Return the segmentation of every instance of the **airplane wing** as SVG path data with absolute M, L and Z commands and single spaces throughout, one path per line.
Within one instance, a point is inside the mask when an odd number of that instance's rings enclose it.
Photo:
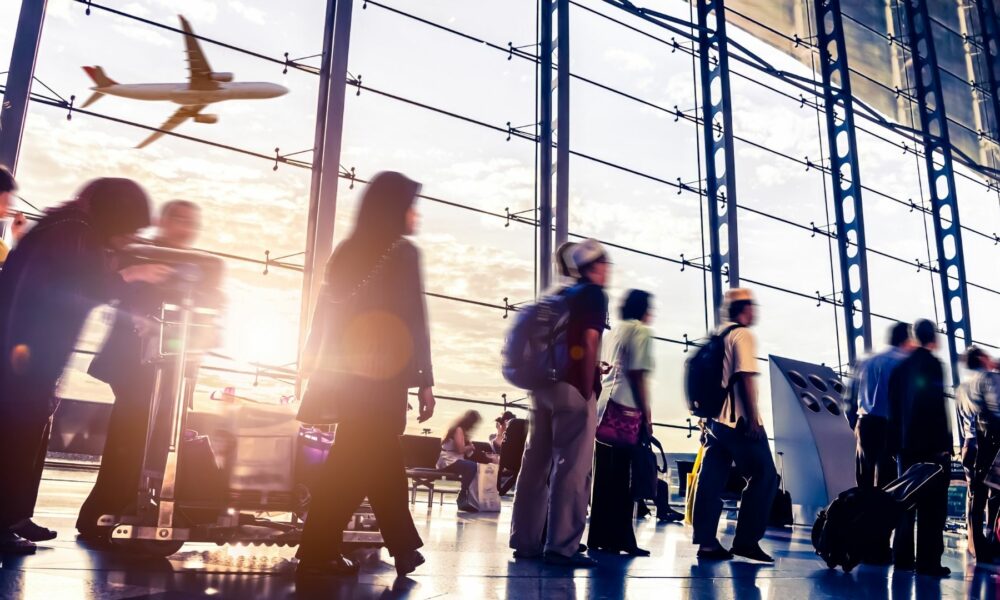
M 202 90 L 213 90 L 219 88 L 219 83 L 211 78 L 212 71 L 196 37 L 194 37 L 193 30 L 185 17 L 179 15 L 180 22 L 184 33 L 186 55 L 189 69 L 189 84 L 191 89 Z
M 171 131 L 187 120 L 196 116 L 207 105 L 195 105 L 191 106 L 181 106 L 160 128 L 160 130 L 156 131 L 139 144 L 136 148 L 143 148 L 161 137 L 167 132 Z

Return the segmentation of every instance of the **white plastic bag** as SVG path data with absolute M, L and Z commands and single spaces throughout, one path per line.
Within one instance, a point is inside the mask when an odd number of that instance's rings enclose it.
M 499 512 L 501 507 L 500 496 L 497 489 L 498 465 L 491 463 L 487 464 L 479 464 L 477 474 L 470 486 L 468 500 L 470 507 L 482 512 Z

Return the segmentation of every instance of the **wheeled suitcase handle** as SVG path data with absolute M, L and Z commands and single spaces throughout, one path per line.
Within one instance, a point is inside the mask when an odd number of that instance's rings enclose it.
M 925 462 L 912 465 L 902 476 L 885 486 L 884 491 L 890 495 L 895 501 L 903 505 L 905 510 L 909 510 L 916 501 L 916 496 L 925 486 L 931 480 L 942 472 L 943 468 L 940 464 Z

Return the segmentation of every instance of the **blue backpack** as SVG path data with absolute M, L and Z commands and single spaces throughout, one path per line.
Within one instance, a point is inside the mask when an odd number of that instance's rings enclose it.
M 544 296 L 536 302 L 519 310 L 509 331 L 502 350 L 502 374 L 507 381 L 517 387 L 529 390 L 539 389 L 566 379 L 570 364 L 567 336 L 570 313 L 570 305 L 573 297 L 581 286 L 575 285 Z
M 730 333 L 741 326 L 733 325 L 720 333 L 711 336 L 708 342 L 689 358 L 685 366 L 685 389 L 688 408 L 692 415 L 701 418 L 718 418 L 729 391 L 722 384 L 725 355 L 725 341 Z

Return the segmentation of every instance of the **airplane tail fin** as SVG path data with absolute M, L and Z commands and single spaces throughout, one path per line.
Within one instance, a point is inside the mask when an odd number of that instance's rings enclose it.
M 107 76 L 102 67 L 98 66 L 88 67 L 84 66 L 83 69 L 96 85 L 99 88 L 109 87 L 117 84 L 117 82 Z
M 81 106 L 81 108 L 86 108 L 90 106 L 105 95 L 103 92 L 95 91 Z

